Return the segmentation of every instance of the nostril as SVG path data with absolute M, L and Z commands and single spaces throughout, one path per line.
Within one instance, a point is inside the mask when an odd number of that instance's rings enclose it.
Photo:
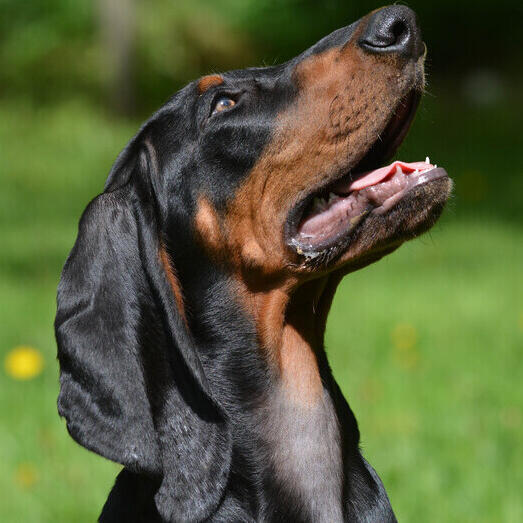
M 401 44 L 404 39 L 408 39 L 409 33 L 409 29 L 406 23 L 402 20 L 396 20 L 390 29 L 390 32 L 392 36 L 392 45 L 397 44 Z

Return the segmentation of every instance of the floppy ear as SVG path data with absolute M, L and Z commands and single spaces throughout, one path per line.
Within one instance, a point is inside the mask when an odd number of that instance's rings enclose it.
M 219 503 L 228 479 L 231 450 L 231 439 L 225 413 L 214 400 L 196 350 L 172 289 L 176 282 L 161 243 L 148 162 L 144 151 L 133 156 L 127 149 L 125 158 L 120 157 L 111 175 L 115 189 L 99 196 L 91 202 L 81 218 L 77 241 L 65 265 L 58 290 L 58 307 L 55 325 L 61 374 L 58 406 L 60 415 L 65 416 L 70 434 L 81 445 L 124 466 L 131 471 L 158 477 L 160 486 L 155 496 L 156 507 L 164 519 L 171 521 L 202 520 L 209 516 Z

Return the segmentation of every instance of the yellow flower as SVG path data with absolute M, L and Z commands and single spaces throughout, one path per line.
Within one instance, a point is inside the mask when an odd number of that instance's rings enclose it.
M 33 486 L 38 480 L 38 476 L 36 468 L 30 463 L 22 463 L 17 466 L 15 476 L 15 480 L 18 485 L 23 488 L 29 488 Z
M 418 366 L 420 357 L 417 347 L 418 335 L 417 331 L 414 326 L 405 323 L 405 324 L 397 324 L 391 332 L 391 339 L 393 346 L 393 354 L 396 361 L 399 365 L 407 370 L 412 370 Z
M 401 323 L 396 325 L 392 331 L 391 334 L 392 343 L 396 348 L 401 349 L 408 350 L 412 348 L 416 345 L 418 336 L 415 327 L 409 324 L 405 323 Z
M 9 352 L 5 359 L 5 369 L 8 374 L 15 379 L 24 380 L 32 379 L 41 373 L 43 368 L 44 363 L 43 358 L 40 352 L 33 348 L 28 346 L 18 346 Z

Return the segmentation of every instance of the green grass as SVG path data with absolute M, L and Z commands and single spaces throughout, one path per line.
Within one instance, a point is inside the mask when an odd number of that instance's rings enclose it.
M 520 123 L 516 112 L 503 107 L 476 115 L 474 110 L 429 98 L 402 157 L 409 161 L 429 154 L 457 180 L 456 196 L 434 231 L 371 267 L 347 277 L 336 298 L 328 325 L 327 345 L 332 367 L 360 422 L 364 453 L 382 476 L 400 521 L 417 522 L 523 522 L 523 393 L 522 382 L 523 313 L 520 265 L 522 257 L 522 229 L 517 204 L 523 172 L 516 170 L 515 139 Z M 0 492 L 0 522 L 86 522 L 95 520 L 119 467 L 82 449 L 71 440 L 55 410 L 58 372 L 52 326 L 59 272 L 76 234 L 77 219 L 88 201 L 100 191 L 113 159 L 137 128 L 137 123 L 116 122 L 83 103 L 72 101 L 57 107 L 38 110 L 13 101 L 0 104 L 0 183 L 0 235 L 3 244 L 0 259 L 0 353 L 3 358 L 15 345 L 34 345 L 45 357 L 44 373 L 29 381 L 17 381 L 0 370 Z M 481 128 L 474 123 L 481 115 Z
M 523 506 L 521 502 L 523 450 L 521 443 L 522 432 L 523 374 L 520 360 L 523 343 L 521 319 L 521 289 L 510 275 L 516 275 L 522 254 L 521 231 L 503 224 L 465 222 L 456 224 L 446 219 L 432 235 L 432 240 L 413 242 L 374 266 L 346 278 L 332 310 L 327 339 L 334 372 L 359 419 L 364 452 L 382 476 L 400 521 L 512 522 L 523 521 Z

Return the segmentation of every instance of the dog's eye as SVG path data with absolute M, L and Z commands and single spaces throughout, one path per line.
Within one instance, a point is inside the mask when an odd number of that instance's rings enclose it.
M 218 98 L 214 105 L 212 112 L 212 114 L 214 114 L 228 110 L 232 108 L 236 103 L 234 100 L 226 96 L 225 96 Z

